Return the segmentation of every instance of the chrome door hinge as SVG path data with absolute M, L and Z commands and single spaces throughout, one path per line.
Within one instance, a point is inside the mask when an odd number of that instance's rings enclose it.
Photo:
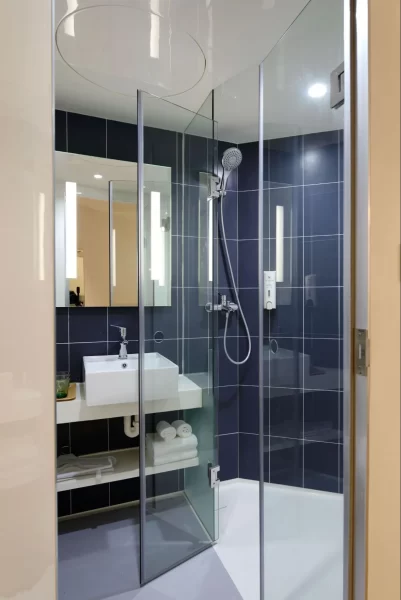
M 220 466 L 218 465 L 214 466 L 213 467 L 211 463 L 209 463 L 209 484 L 212 489 L 216 487 L 220 482 L 219 475 L 220 470 Z
M 367 330 L 363 329 L 355 329 L 355 370 L 356 374 L 366 376 L 369 365 L 369 341 L 368 334 Z

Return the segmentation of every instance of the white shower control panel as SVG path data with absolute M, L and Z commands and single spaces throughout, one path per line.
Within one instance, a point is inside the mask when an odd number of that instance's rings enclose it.
M 264 309 L 271 310 L 276 308 L 276 271 L 264 271 Z

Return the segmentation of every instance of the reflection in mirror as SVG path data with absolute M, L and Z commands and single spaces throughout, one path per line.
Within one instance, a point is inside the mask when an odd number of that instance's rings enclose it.
M 137 163 L 91 157 L 60 152 L 56 152 L 56 207 L 55 211 L 56 307 L 75 306 L 99 307 L 112 306 L 138 306 L 137 245 Z M 171 168 L 152 165 L 145 165 L 145 274 L 145 304 L 153 306 L 170 306 L 171 300 Z

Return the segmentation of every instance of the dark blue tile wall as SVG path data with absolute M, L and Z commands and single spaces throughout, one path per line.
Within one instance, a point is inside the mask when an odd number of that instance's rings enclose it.
M 197 270 L 199 246 L 199 172 L 214 172 L 214 158 L 232 144 L 222 142 L 217 149 L 213 142 L 199 137 L 145 127 L 145 163 L 171 167 L 172 177 L 172 307 L 145 308 L 145 348 L 147 352 L 158 351 L 178 364 L 182 373 L 207 372 L 212 330 L 211 318 L 199 301 L 199 287 Z M 57 333 L 56 357 L 58 370 L 69 370 L 74 381 L 83 381 L 82 357 L 86 355 L 117 354 L 119 350 L 119 331 L 110 325 L 126 326 L 129 341 L 128 352 L 138 352 L 138 312 L 136 308 L 107 308 L 83 308 L 57 309 L 56 319 Z M 56 150 L 137 162 L 137 125 L 56 111 Z M 225 321 L 220 318 L 216 325 L 219 341 L 216 356 L 216 397 L 218 424 L 218 444 L 221 449 L 220 460 L 223 480 L 238 476 L 238 369 L 230 364 L 221 348 Z M 123 435 L 123 419 L 108 420 L 58 426 L 58 451 L 79 453 L 126 448 L 139 443 Z M 59 494 L 59 514 L 63 515 L 139 499 L 139 482 L 134 479 L 101 486 L 99 498 L 94 494 L 80 490 Z M 237 173 L 229 178 L 224 206 L 225 225 L 234 272 L 237 278 L 238 266 L 238 234 Z M 178 473 L 168 473 L 148 479 L 148 496 L 177 491 L 180 485 Z M 218 257 L 216 290 L 226 294 L 231 287 L 227 264 L 222 258 L 222 246 L 219 240 L 217 244 Z M 236 315 L 228 322 L 229 351 L 236 357 L 238 352 L 238 319 Z M 153 428 L 163 415 L 147 417 L 147 429 Z M 161 344 L 155 344 L 153 337 L 156 331 L 163 331 L 164 339 Z M 185 156 L 185 175 L 182 181 L 182 162 L 183 140 Z M 168 413 L 165 418 L 172 420 L 179 415 Z
M 337 492 L 342 491 L 342 268 L 342 131 L 331 131 L 308 135 L 267 141 L 264 150 L 264 232 L 263 249 L 265 270 L 276 270 L 276 206 L 284 206 L 284 281 L 277 284 L 277 309 L 270 312 L 264 311 L 264 415 L 265 449 L 264 458 L 265 480 L 269 482 Z M 243 161 L 239 169 L 238 213 L 239 217 L 238 248 L 240 298 L 253 335 L 257 336 L 258 240 L 257 232 L 258 144 L 242 144 Z M 250 436 L 258 431 L 259 406 L 258 399 L 258 352 L 256 336 L 250 360 L 239 369 L 239 477 L 254 478 L 258 457 L 258 446 Z M 246 341 L 244 329 L 239 325 L 239 353 L 244 352 Z

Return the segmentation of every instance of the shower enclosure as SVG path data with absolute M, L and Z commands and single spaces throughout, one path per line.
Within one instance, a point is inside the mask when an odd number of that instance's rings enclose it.
M 349 431 L 349 400 L 350 276 L 350 215 L 348 154 L 349 132 L 343 133 L 348 98 L 344 98 L 344 20 L 342 0 L 311 0 L 265 60 L 214 89 L 197 113 L 143 91 L 138 91 L 134 125 L 105 121 L 107 157 L 114 158 L 113 170 L 137 162 L 134 178 L 112 176 L 109 185 L 109 303 L 107 310 L 107 345 L 97 337 L 98 354 L 115 355 L 119 334 L 127 329 L 128 354 L 137 358 L 137 369 L 132 378 L 140 436 L 117 442 L 116 424 L 105 423 L 107 450 L 130 451 L 136 467 L 102 486 L 106 506 L 134 524 L 128 544 L 135 547 L 135 560 L 125 550 L 119 566 L 128 573 L 117 592 L 122 594 L 147 583 L 212 546 L 219 538 L 219 481 L 244 481 L 259 494 L 249 516 L 257 523 L 259 564 L 238 545 L 238 570 L 244 569 L 263 599 L 347 600 L 348 522 Z M 198 442 L 185 459 L 151 461 L 152 441 L 160 421 L 188 423 Z M 165 397 L 150 398 L 153 382 L 166 387 Z M 244 599 L 255 600 L 236 580 L 236 569 L 229 573 Z M 132 264 L 126 260 L 134 239 L 137 251 Z M 170 376 L 179 379 L 173 394 L 168 390 Z M 119 303 L 129 285 L 130 303 Z M 125 247 L 121 241 L 127 228 L 130 232 Z
M 160 545 L 160 555 L 152 543 L 152 524 L 170 500 L 158 499 L 147 478 L 141 483 L 142 581 L 153 577 L 213 543 L 218 538 L 217 496 L 210 484 L 214 466 L 220 464 L 222 480 L 240 478 L 260 482 L 261 597 L 286 598 L 302 589 L 305 597 L 345 598 L 347 546 L 343 541 L 344 505 L 344 466 L 347 474 L 349 457 L 344 457 L 344 437 L 348 436 L 349 376 L 343 365 L 348 363 L 349 312 L 348 301 L 349 262 L 344 250 L 344 223 L 350 216 L 344 205 L 344 19 L 342 2 L 311 1 L 262 64 L 238 75 L 215 90 L 195 116 L 174 105 L 140 92 L 138 98 L 139 174 L 146 160 L 148 136 L 146 125 L 156 114 L 175 131 L 177 167 L 172 219 L 173 235 L 173 271 L 177 265 L 172 297 L 176 302 L 177 318 L 174 351 L 182 373 L 202 387 L 202 408 L 185 413 L 199 437 L 200 467 L 178 471 L 178 484 L 188 506 L 199 522 L 191 534 L 195 541 L 190 551 L 176 556 L 168 551 L 168 535 Z M 221 158 L 229 147 L 237 148 L 243 157 L 229 178 L 223 203 L 218 193 L 222 177 Z M 139 294 L 139 338 L 145 340 L 146 319 L 157 319 L 157 308 L 144 307 Z M 167 349 L 156 341 L 139 343 L 140 365 L 146 352 Z M 147 182 L 138 177 L 139 206 Z M 238 307 L 226 316 L 221 299 Z M 142 431 L 147 425 L 142 401 Z M 144 269 L 139 262 L 139 291 Z M 141 448 L 144 457 L 146 441 L 142 437 Z

